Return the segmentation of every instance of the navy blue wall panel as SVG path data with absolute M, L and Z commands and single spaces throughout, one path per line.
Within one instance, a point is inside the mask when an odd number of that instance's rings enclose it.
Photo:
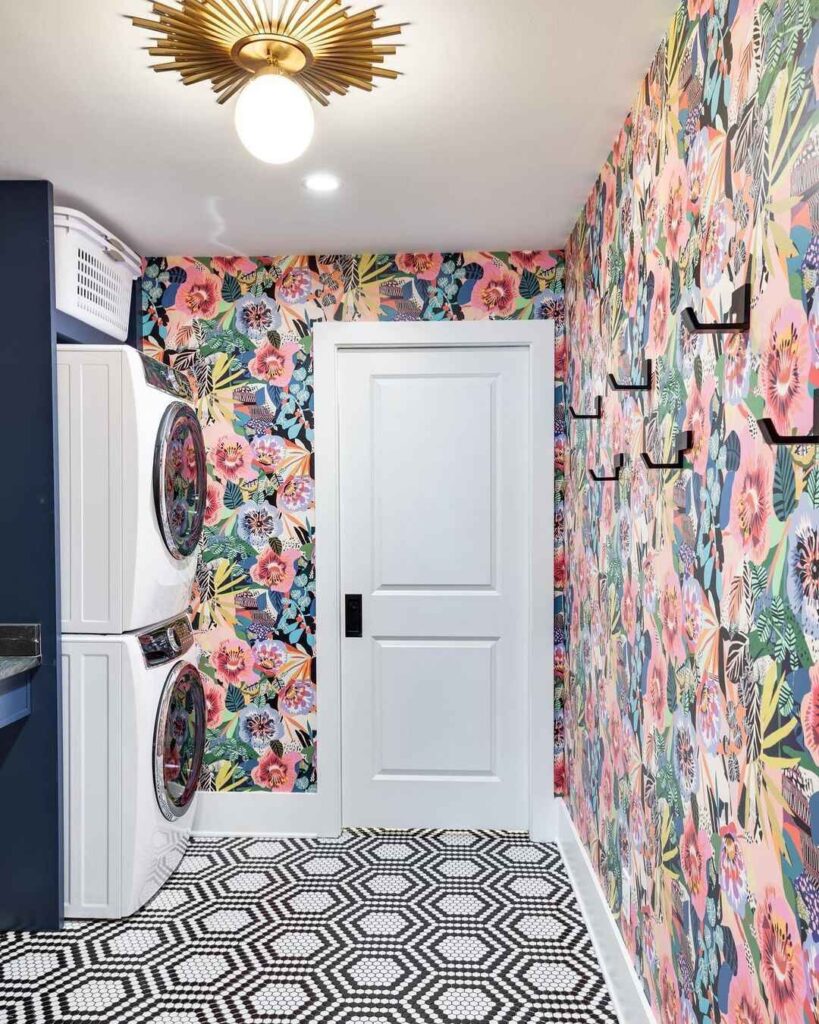
M 0 531 L 3 539 L 0 578 L 0 623 L 41 622 L 43 664 L 30 675 L 30 714 L 0 731 L 0 928 L 55 929 L 62 925 L 62 856 L 60 667 L 55 410 L 56 378 L 56 345 L 53 282 L 53 235 L 52 190 L 49 182 L 0 182 L 0 275 L 5 295 L 0 350 L 0 432 L 5 439 Z

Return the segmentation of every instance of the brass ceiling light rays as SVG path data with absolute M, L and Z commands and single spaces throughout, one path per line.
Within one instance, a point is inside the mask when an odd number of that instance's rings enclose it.
M 379 79 L 396 79 L 399 73 L 384 66 L 385 58 L 395 55 L 399 44 L 384 41 L 401 34 L 403 24 L 379 25 L 377 7 L 353 14 L 340 0 L 284 0 L 269 6 L 267 0 L 173 0 L 169 3 L 152 0 L 152 18 L 131 16 L 132 23 L 153 35 L 148 49 L 156 72 L 178 72 L 186 86 L 209 80 L 220 104 L 225 103 L 265 68 L 276 68 L 293 80 L 321 105 L 327 106 L 332 95 L 345 95 L 351 87 L 371 91 Z

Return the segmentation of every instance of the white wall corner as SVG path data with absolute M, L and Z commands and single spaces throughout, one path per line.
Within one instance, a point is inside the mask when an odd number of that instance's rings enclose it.
M 560 799 L 558 803 L 558 840 L 576 896 L 580 905 L 612 999 L 621 1024 L 656 1024 L 656 1020 L 647 999 L 641 982 L 636 973 L 616 921 L 611 913 L 595 871 L 574 825 L 565 801 Z

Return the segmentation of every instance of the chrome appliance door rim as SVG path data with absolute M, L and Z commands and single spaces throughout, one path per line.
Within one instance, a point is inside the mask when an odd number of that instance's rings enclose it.
M 158 525 L 168 551 L 176 560 L 183 560 L 194 553 L 200 541 L 204 526 L 207 486 L 207 476 L 204 438 L 200 424 L 193 409 L 182 402 L 175 402 L 169 405 L 162 417 L 156 441 L 153 472 L 153 486 L 155 510 Z M 175 534 L 171 525 L 171 514 L 164 485 L 164 472 L 173 428 L 179 420 L 185 420 L 188 424 L 194 439 L 196 459 L 196 483 L 198 498 L 198 505 L 195 511 L 193 530 L 183 542 Z
M 159 808 L 165 818 L 170 821 L 177 820 L 189 812 L 198 788 L 198 782 L 204 756 L 205 736 L 206 706 L 201 674 L 195 666 L 188 662 L 182 661 L 175 664 L 169 673 L 163 686 L 157 713 L 154 731 L 153 753 L 155 794 Z M 192 676 L 196 736 L 194 743 L 193 766 L 180 804 L 170 798 L 165 781 L 165 739 L 172 696 L 177 683 L 184 674 Z

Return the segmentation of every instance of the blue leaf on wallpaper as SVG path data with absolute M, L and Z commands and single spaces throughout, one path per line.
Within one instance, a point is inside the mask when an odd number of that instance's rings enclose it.
M 240 508 L 244 503 L 244 498 L 242 489 L 237 483 L 230 481 L 225 487 L 223 503 L 229 510 L 234 511 Z

